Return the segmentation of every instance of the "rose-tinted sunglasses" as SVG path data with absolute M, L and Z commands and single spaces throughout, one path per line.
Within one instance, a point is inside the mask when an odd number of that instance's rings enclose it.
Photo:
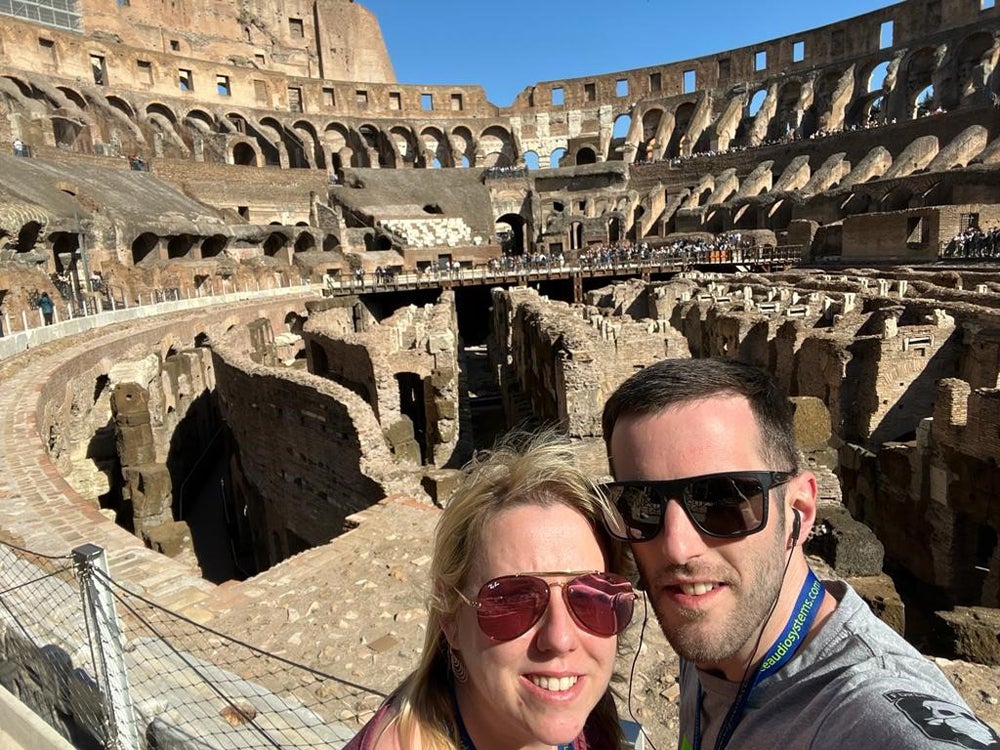
M 455 589 L 464 603 L 476 608 L 479 627 L 488 638 L 495 641 L 509 641 L 523 635 L 539 621 L 548 608 L 551 586 L 561 587 L 565 602 L 574 619 L 584 630 L 602 637 L 616 635 L 627 627 L 632 617 L 635 594 L 629 581 L 622 576 L 612 573 L 589 571 L 559 571 L 551 572 L 522 573 L 490 579 L 481 587 L 475 599 L 471 599 Z M 547 578 L 573 576 L 569 581 L 548 581 Z
M 765 527 L 768 514 L 768 490 L 792 480 L 794 473 L 769 471 L 739 471 L 717 473 L 667 481 L 641 480 L 605 483 L 603 489 L 616 513 L 605 511 L 605 521 L 611 535 L 619 539 L 635 542 L 649 541 L 657 536 L 663 528 L 666 506 L 672 500 L 678 501 L 693 524 L 705 535 L 718 538 L 736 538 L 756 533 Z

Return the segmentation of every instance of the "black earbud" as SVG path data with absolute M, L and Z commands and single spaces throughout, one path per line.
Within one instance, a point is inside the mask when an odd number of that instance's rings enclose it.
M 793 509 L 794 517 L 792 531 L 792 547 L 796 546 L 801 530 L 801 512 L 797 509 Z

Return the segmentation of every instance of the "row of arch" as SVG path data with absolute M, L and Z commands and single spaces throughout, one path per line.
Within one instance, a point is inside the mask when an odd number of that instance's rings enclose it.
M 961 106 L 990 103 L 1000 83 L 995 72 L 998 55 L 997 39 L 991 31 L 975 31 L 952 48 L 924 46 L 887 59 L 874 58 L 865 65 L 839 70 L 826 70 L 813 77 L 783 79 L 753 91 L 739 91 L 722 105 L 714 122 L 704 100 L 682 102 L 672 109 L 656 104 L 637 110 L 635 118 L 625 112 L 615 119 L 613 137 L 626 139 L 625 157 L 661 159 L 733 147 L 750 147 L 785 137 L 808 138 L 824 129 L 833 130 L 915 118 L 939 109 L 951 110 Z

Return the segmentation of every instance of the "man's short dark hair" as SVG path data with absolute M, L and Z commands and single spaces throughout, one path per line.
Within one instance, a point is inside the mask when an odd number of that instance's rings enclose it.
M 624 416 L 649 416 L 657 414 L 674 405 L 726 395 L 742 396 L 747 399 L 756 420 L 761 453 L 774 470 L 799 471 L 799 455 L 794 435 L 793 409 L 786 395 L 770 375 L 756 367 L 737 360 L 725 358 L 703 358 L 699 359 L 665 359 L 648 366 L 630 377 L 620 385 L 605 404 L 602 420 L 603 433 L 609 456 L 613 430 L 618 419 Z

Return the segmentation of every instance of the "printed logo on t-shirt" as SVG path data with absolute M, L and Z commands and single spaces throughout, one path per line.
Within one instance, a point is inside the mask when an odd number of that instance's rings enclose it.
M 895 705 L 908 719 L 930 739 L 948 743 L 959 747 L 976 749 L 991 748 L 1000 748 L 1000 737 L 987 725 L 975 716 L 969 709 L 929 695 L 903 691 L 891 691 L 884 694 L 885 698 Z

